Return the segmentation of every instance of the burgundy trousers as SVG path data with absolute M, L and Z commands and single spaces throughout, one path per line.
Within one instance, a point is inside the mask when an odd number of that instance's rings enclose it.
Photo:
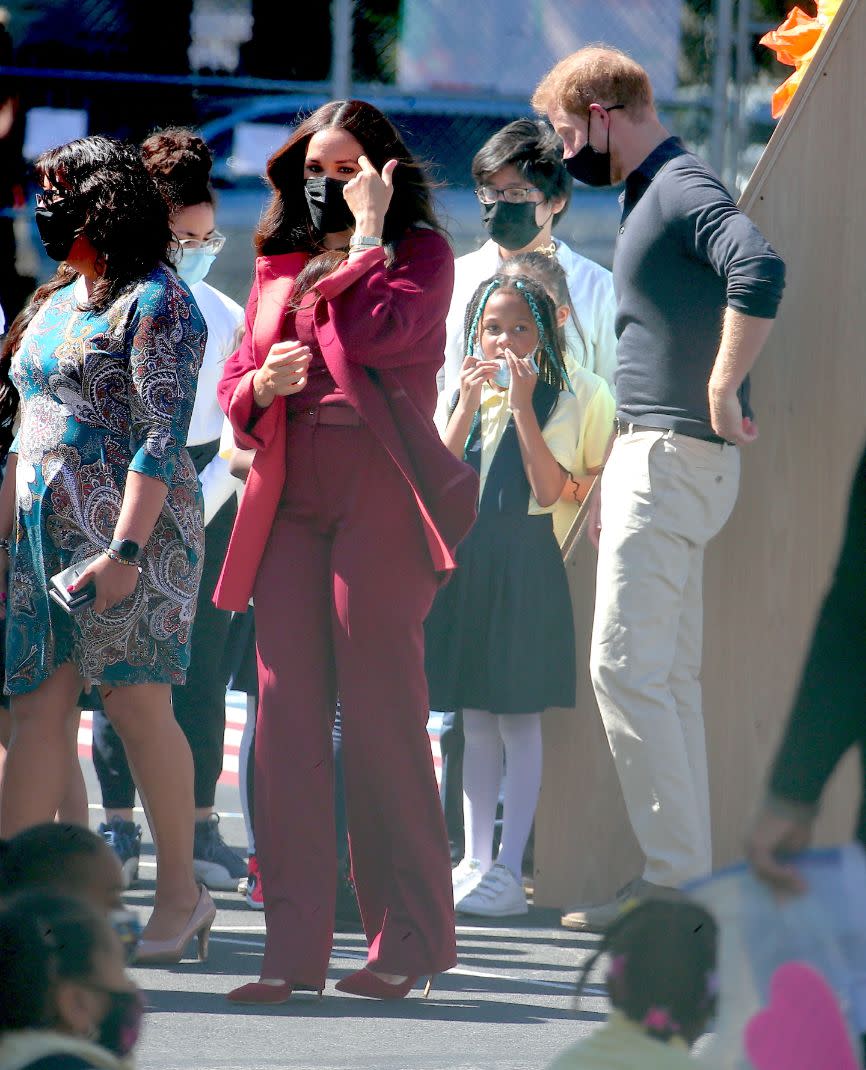
M 288 468 L 283 495 L 254 589 L 260 688 L 255 755 L 255 835 L 262 872 L 267 934 L 261 976 L 318 988 L 324 985 L 333 940 L 336 876 L 331 727 L 338 693 L 341 701 L 345 785 L 353 874 L 369 948 L 368 965 L 387 973 L 420 976 L 441 972 L 457 964 L 449 850 L 426 727 L 428 704 L 423 651 L 423 625 L 437 586 L 411 490 L 383 448 L 365 426 L 347 427 L 290 421 L 288 436 Z

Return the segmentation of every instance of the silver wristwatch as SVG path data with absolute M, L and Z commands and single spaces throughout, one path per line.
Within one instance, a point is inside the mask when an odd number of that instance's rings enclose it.
M 363 249 L 381 247 L 383 244 L 382 238 L 378 237 L 363 236 L 353 235 L 349 243 L 349 247 L 350 251 L 356 249 Z

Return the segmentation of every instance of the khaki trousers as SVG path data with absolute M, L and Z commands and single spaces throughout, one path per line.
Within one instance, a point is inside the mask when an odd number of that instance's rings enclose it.
M 602 477 L 601 530 L 591 659 L 592 680 L 632 825 L 646 859 L 645 880 L 670 887 L 710 872 L 712 859 L 708 775 L 700 680 L 703 617 L 702 581 L 704 545 L 721 530 L 733 510 L 738 490 L 740 459 L 736 446 L 711 443 L 671 432 L 641 430 L 617 437 Z

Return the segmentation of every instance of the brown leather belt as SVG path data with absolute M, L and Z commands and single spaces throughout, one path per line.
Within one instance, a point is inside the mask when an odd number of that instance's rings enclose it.
M 359 427 L 363 422 L 354 407 L 335 403 L 290 413 L 290 421 L 312 425 L 325 425 L 351 427 Z

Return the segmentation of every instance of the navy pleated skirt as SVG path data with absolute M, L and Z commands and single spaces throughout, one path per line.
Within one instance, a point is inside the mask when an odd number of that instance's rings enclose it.
M 564 566 L 549 514 L 534 516 L 483 512 L 457 553 L 458 568 L 449 583 L 439 591 L 425 626 L 427 672 L 431 709 L 448 711 L 466 708 L 484 709 L 496 714 L 536 713 L 550 707 L 572 707 L 575 701 L 575 644 L 573 614 Z

